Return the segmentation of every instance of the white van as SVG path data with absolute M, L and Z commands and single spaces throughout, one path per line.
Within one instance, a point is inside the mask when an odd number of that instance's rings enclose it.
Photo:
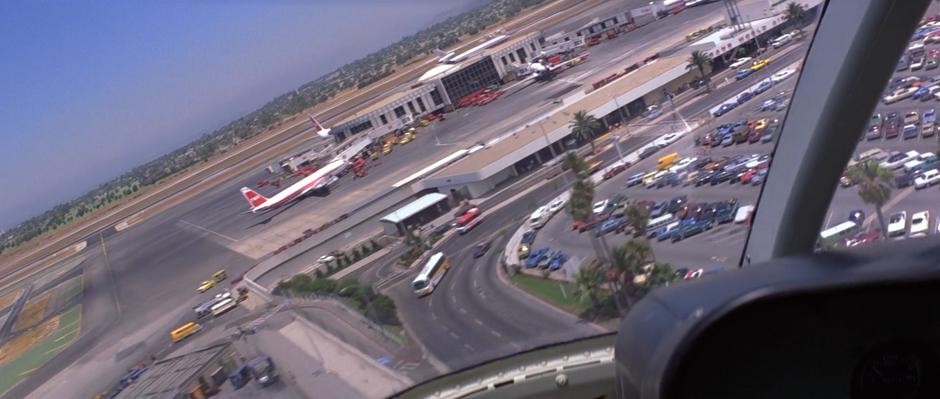
M 536 209 L 530 216 L 529 220 L 531 228 L 535 229 L 539 229 L 547 222 L 551 215 L 551 213 L 547 207 L 543 206 Z
M 649 220 L 647 227 L 647 235 L 651 232 L 655 231 L 662 227 L 666 226 L 676 221 L 676 219 L 674 215 L 670 213 L 666 213 L 656 218 Z

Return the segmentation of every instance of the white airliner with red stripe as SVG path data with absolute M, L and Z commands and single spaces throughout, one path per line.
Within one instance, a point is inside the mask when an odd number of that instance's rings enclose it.
M 311 192 L 327 189 L 329 185 L 333 183 L 337 177 L 336 175 L 348 167 L 346 160 L 336 159 L 325 165 L 310 175 L 291 185 L 284 190 L 269 198 L 263 196 L 255 191 L 245 187 L 241 187 L 241 192 L 251 206 L 250 212 L 256 213 L 274 209 L 298 199 Z

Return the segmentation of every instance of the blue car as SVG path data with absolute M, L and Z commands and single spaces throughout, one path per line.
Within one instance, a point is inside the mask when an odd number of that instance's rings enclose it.
M 623 218 L 613 218 L 605 221 L 600 224 L 596 230 L 595 233 L 596 236 L 599 237 L 609 232 L 616 230 L 619 226 Z
M 768 80 L 761 82 L 753 91 L 754 94 L 759 94 L 764 92 L 768 90 L 773 86 L 772 81 Z
M 750 91 L 745 91 L 738 96 L 736 100 L 738 104 L 742 104 L 754 97 L 753 96 L 753 93 L 749 92 Z
M 910 139 L 917 138 L 918 134 L 917 130 L 918 130 L 916 126 L 912 125 L 905 125 L 902 132 L 904 141 L 905 140 Z
M 567 260 L 566 256 L 562 253 L 560 251 L 556 251 L 552 256 L 549 262 L 548 269 L 554 271 L 560 269 Z
M 913 99 L 919 99 L 923 97 L 928 94 L 930 90 L 929 87 L 921 87 L 916 91 L 915 91 L 913 95 L 912 94 Z
M 658 231 L 656 235 L 656 239 L 659 241 L 664 241 L 670 239 L 675 231 L 678 229 L 676 228 L 675 228 L 671 230 L 666 230 L 664 229 L 660 231 Z
M 733 103 L 726 103 L 721 105 L 718 109 L 714 111 L 713 115 L 714 117 L 718 117 L 732 110 L 736 107 L 737 104 Z
M 526 259 L 525 263 L 526 267 L 530 268 L 535 267 L 539 264 L 542 258 L 548 256 L 549 247 L 545 247 L 537 250 L 529 255 Z
M 750 69 L 739 70 L 735 75 L 735 79 L 737 80 L 741 80 L 746 78 L 755 72 L 754 70 Z
M 672 236 L 672 241 L 675 242 L 680 241 L 685 238 L 703 232 L 712 228 L 712 222 L 707 220 L 703 220 L 699 221 L 694 221 L 691 223 L 684 226 L 680 226 Z

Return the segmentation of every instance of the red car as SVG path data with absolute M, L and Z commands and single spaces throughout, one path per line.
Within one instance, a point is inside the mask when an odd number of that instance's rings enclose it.
M 627 166 L 626 164 L 622 164 L 613 167 L 609 169 L 604 173 L 603 177 L 606 181 L 607 180 L 626 170 Z
M 758 169 L 753 169 L 753 168 L 748 170 L 741 176 L 740 181 L 743 184 L 748 184 L 751 180 L 756 174 Z

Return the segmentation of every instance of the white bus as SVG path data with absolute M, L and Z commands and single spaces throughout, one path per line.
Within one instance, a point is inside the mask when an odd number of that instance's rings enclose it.
M 449 264 L 443 253 L 439 252 L 431 256 L 416 278 L 414 280 L 412 284 L 415 292 L 418 297 L 430 294 L 441 280 L 449 268 Z
M 218 317 L 232 309 L 236 307 L 236 302 L 230 297 L 220 301 L 211 307 L 211 312 L 214 317 Z
M 852 221 L 847 221 L 822 231 L 820 234 L 819 240 L 822 247 L 826 247 L 832 245 L 839 245 L 844 244 L 846 239 L 855 235 L 858 231 L 858 225 Z

